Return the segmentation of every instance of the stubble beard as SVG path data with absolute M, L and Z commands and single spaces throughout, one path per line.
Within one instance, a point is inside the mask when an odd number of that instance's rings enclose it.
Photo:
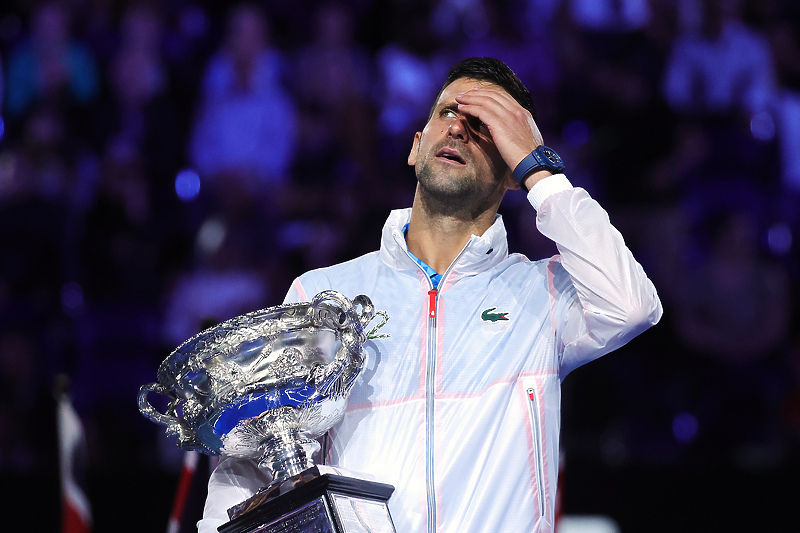
M 435 214 L 463 219 L 472 219 L 476 215 L 492 206 L 494 200 L 490 187 L 481 181 L 471 161 L 465 157 L 466 167 L 455 172 L 460 175 L 454 175 L 445 168 L 432 168 L 437 162 L 426 159 L 417 165 L 416 171 L 420 198 L 428 211 Z

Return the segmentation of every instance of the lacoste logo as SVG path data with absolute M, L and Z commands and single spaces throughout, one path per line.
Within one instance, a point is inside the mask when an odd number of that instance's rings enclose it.
M 495 313 L 493 312 L 497 307 L 493 307 L 483 311 L 480 318 L 484 321 L 493 322 L 502 321 L 506 321 L 510 319 L 507 316 L 508 312 Z

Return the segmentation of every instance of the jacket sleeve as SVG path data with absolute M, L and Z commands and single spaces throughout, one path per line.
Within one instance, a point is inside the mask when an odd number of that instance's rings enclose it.
M 255 494 L 261 488 L 269 484 L 270 478 L 264 471 L 258 468 L 253 460 L 230 457 L 222 459 L 211 475 L 208 484 L 208 494 L 206 500 L 202 519 L 197 523 L 198 533 L 217 533 L 217 528 L 230 520 L 227 513 L 229 508 L 244 501 Z
M 288 290 L 283 302 L 285 304 L 305 302 L 309 302 L 311 298 L 309 297 L 306 286 L 301 280 L 301 278 L 296 278 Z M 315 296 L 317 292 L 312 292 L 311 297 Z
M 560 372 L 563 377 L 573 369 L 618 348 L 659 321 L 662 314 L 662 307 L 654 286 L 625 244 L 622 236 L 611 224 L 607 213 L 584 189 L 567 186 L 551 192 L 538 204 L 528 195 L 537 210 L 537 227 L 542 234 L 555 242 L 559 251 L 550 266 L 554 321 L 559 350 Z

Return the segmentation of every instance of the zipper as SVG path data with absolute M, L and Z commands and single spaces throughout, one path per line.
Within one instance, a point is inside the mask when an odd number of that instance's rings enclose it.
M 429 300 L 428 321 L 428 354 L 426 366 L 426 487 L 428 498 L 428 533 L 436 533 L 436 499 L 434 475 L 434 402 L 436 359 L 436 327 L 438 290 L 434 288 L 428 291 Z
M 436 499 L 434 473 L 434 402 L 437 351 L 438 303 L 438 290 L 432 287 L 432 283 L 429 279 L 428 339 L 428 355 L 426 369 L 426 486 L 428 497 L 428 533 L 435 533 L 437 520 L 436 511 Z M 442 276 L 439 282 L 440 287 L 445 282 L 452 268 L 467 248 L 469 242 L 461 251 Z
M 426 386 L 425 457 L 426 478 L 428 533 L 436 533 L 436 499 L 434 473 L 434 404 L 437 346 L 438 291 L 422 267 L 414 261 L 409 252 L 406 244 L 403 239 L 402 246 L 406 254 L 423 273 L 428 281 L 428 333 L 427 346 L 428 350 L 426 366 Z M 440 286 L 444 283 L 453 267 L 469 246 L 469 241 L 459 253 L 442 276 L 439 282 Z
M 535 459 L 535 471 L 537 486 L 537 493 L 540 512 L 540 516 L 545 516 L 544 483 L 544 470 L 542 452 L 543 443 L 538 399 L 534 388 L 527 388 L 526 391 L 529 399 L 528 404 L 529 414 L 532 427 Z

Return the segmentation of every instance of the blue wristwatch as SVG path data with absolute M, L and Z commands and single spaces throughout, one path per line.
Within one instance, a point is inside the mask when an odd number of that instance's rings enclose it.
M 513 171 L 513 175 L 522 188 L 527 192 L 527 188 L 524 185 L 524 179 L 531 173 L 540 170 L 547 170 L 553 174 L 564 172 L 565 166 L 560 156 L 552 149 L 544 145 L 540 145 L 521 161 Z

